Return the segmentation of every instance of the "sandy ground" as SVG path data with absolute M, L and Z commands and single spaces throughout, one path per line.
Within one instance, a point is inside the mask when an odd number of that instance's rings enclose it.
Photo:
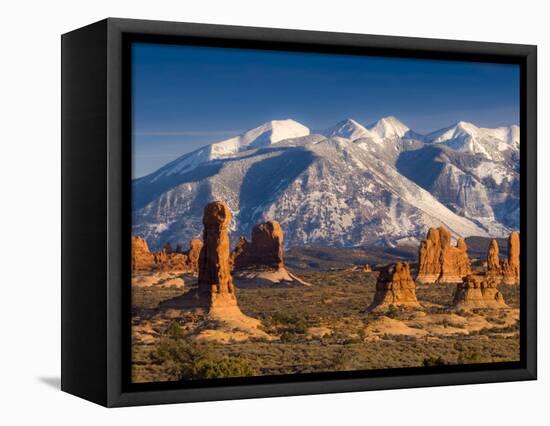
M 134 273 L 132 277 L 132 286 L 145 287 L 173 287 L 171 286 L 183 288 L 185 284 L 183 277 L 181 272 L 144 272 L 142 273 Z

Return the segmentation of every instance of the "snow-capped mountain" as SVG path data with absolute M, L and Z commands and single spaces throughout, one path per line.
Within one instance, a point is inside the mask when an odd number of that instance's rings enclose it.
M 509 229 L 519 229 L 519 173 L 504 162 L 489 160 L 483 156 L 454 150 L 444 145 L 427 145 L 422 148 L 402 153 L 395 164 L 398 171 L 428 191 L 454 212 L 479 224 L 493 236 L 505 235 Z
M 227 202 L 233 213 L 232 236 L 247 235 L 257 222 L 277 219 L 285 229 L 285 245 L 323 244 L 346 246 L 419 239 L 425 235 L 427 227 L 445 225 L 456 236 L 503 236 L 518 225 L 519 217 L 518 135 L 517 126 L 499 129 L 482 129 L 461 123 L 426 136 L 417 134 L 394 117 L 386 117 L 367 127 L 351 119 L 344 120 L 321 132 L 312 134 L 307 127 L 292 120 L 271 121 L 233 138 L 209 145 L 179 158 L 153 173 L 133 181 L 133 232 L 146 238 L 152 249 L 158 249 L 167 242 L 183 242 L 201 235 L 204 204 L 219 198 Z M 477 151 L 462 149 L 472 142 L 499 148 L 501 142 L 509 146 L 493 159 Z
M 160 175 L 180 174 L 189 171 L 198 165 L 202 163 L 233 155 L 243 150 L 266 146 L 273 144 L 286 139 L 309 135 L 310 131 L 307 127 L 291 119 L 284 120 L 272 120 L 235 137 L 208 145 L 195 151 L 178 158 L 161 169 Z
M 366 127 L 371 131 L 371 132 L 381 139 L 404 138 L 410 130 L 406 125 L 393 116 L 391 116 L 382 118 L 376 122 Z
M 394 165 L 401 153 L 407 151 L 421 148 L 423 146 L 422 142 L 424 137 L 413 131 L 407 125 L 392 116 L 380 119 L 366 128 L 370 132 L 369 136 L 354 140 L 354 142 L 363 149 L 382 159 L 390 164 Z
M 490 160 L 500 161 L 510 152 L 519 150 L 519 126 L 502 127 L 493 129 L 481 128 L 477 127 L 471 123 L 461 121 L 450 127 L 426 135 L 426 140 L 431 143 L 438 144 L 443 144 L 457 151 L 480 155 Z
M 377 136 L 372 133 L 359 123 L 352 119 L 347 119 L 340 122 L 335 125 L 328 128 L 320 132 L 323 135 L 329 138 L 332 137 L 340 137 L 352 140 L 352 141 L 361 138 L 374 138 Z

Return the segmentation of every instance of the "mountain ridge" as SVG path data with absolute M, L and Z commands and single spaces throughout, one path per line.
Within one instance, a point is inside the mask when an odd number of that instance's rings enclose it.
M 256 221 L 277 219 L 290 237 L 284 239 L 290 244 L 321 244 L 351 246 L 369 243 L 394 244 L 398 241 L 421 238 L 428 226 L 448 226 L 455 236 L 502 236 L 516 225 L 515 217 L 519 217 L 519 174 L 513 169 L 520 152 L 515 139 L 520 129 L 513 126 L 485 129 L 463 122 L 426 135 L 418 134 L 391 115 L 366 127 L 352 119 L 346 119 L 322 131 L 313 133 L 305 126 L 293 120 L 273 120 L 235 137 L 214 143 L 182 156 L 154 172 L 133 181 L 133 233 L 143 235 L 154 249 L 168 242 L 183 241 L 197 237 L 202 206 L 213 199 L 224 199 L 233 211 L 235 220 L 230 229 L 234 233 L 246 234 Z M 469 148 L 472 143 L 480 145 L 485 151 Z

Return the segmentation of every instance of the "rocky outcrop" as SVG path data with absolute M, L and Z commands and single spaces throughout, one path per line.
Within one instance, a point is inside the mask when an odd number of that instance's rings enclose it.
M 272 220 L 255 226 L 252 231 L 252 238 L 250 242 L 241 236 L 231 255 L 231 260 L 235 282 L 238 287 L 259 287 L 270 286 L 274 284 L 283 284 L 288 286 L 305 285 L 310 285 L 285 269 L 283 250 L 283 230 L 277 221 Z
M 238 306 L 236 293 L 231 274 L 228 226 L 231 221 L 231 212 L 227 205 L 219 200 L 205 206 L 203 217 L 203 243 L 198 261 L 198 288 L 194 291 L 162 303 L 161 307 L 164 315 L 171 310 L 175 310 L 179 312 L 192 311 L 196 313 L 198 326 L 195 330 L 196 337 L 200 339 L 228 342 L 235 340 L 245 340 L 251 337 L 271 338 L 267 334 L 259 329 L 260 321 L 243 314 Z
M 155 262 L 153 254 L 149 250 L 148 244 L 144 239 L 139 236 L 132 236 L 131 244 L 132 262 L 132 271 L 141 271 L 150 270 L 153 266 Z
M 487 272 L 487 276 L 496 279 L 502 279 L 502 270 L 500 262 L 499 253 L 499 248 L 497 240 L 492 240 L 489 246 L 487 256 L 486 264 Z
M 502 265 L 503 283 L 508 284 L 519 284 L 520 280 L 520 237 L 518 232 L 512 232 L 508 239 L 508 259 L 504 260 Z
M 451 246 L 451 233 L 441 226 L 440 228 L 430 228 L 427 234 L 427 238 L 420 243 L 417 281 L 424 283 L 432 283 L 436 282 L 449 283 L 461 282 L 463 277 L 471 273 L 470 263 L 467 252 L 467 245 L 463 239 L 458 239 L 455 247 Z
M 238 241 L 236 246 L 232 252 L 231 251 L 230 260 L 230 264 L 232 269 L 234 269 L 236 260 L 237 258 L 241 258 L 242 259 L 247 251 L 249 244 L 249 243 L 244 236 L 241 236 Z
M 152 273 L 159 272 L 198 272 L 198 259 L 202 245 L 202 241 L 198 240 L 192 240 L 188 251 L 182 252 L 180 245 L 177 250 L 173 250 L 169 242 L 161 251 L 150 253 L 146 240 L 138 236 L 132 236 L 132 270 L 136 272 L 148 272 Z
M 152 269 L 155 271 L 177 271 L 182 272 L 186 271 L 186 256 L 180 253 L 173 252 L 170 247 L 169 247 L 157 252 L 153 253 L 154 260 L 154 264 Z
M 441 261 L 441 275 L 438 280 L 438 282 L 445 283 L 456 283 L 461 282 L 464 277 L 471 273 L 470 261 L 467 252 L 467 246 L 464 239 L 458 239 L 455 247 L 450 246 L 450 233 L 449 235 L 449 241 L 446 246 L 442 246 Z
M 419 252 L 418 272 L 416 280 L 423 283 L 433 283 L 438 279 L 441 273 L 441 248 L 440 233 L 438 229 L 434 228 L 429 228 L 426 239 L 421 242 Z
M 227 228 L 231 220 L 231 213 L 228 207 L 221 201 L 209 203 L 204 210 L 203 223 L 204 227 L 203 236 L 203 245 L 198 262 L 198 292 L 201 303 L 210 309 L 230 307 L 237 307 L 237 301 L 229 261 L 230 250 Z
M 458 284 L 454 296 L 451 307 L 455 309 L 462 309 L 467 310 L 479 308 L 484 309 L 489 308 L 491 309 L 506 308 L 507 306 L 502 295 L 497 288 L 497 281 L 482 275 L 469 275 L 463 279 L 462 283 Z
M 252 238 L 250 244 L 242 236 L 237 245 L 236 250 L 240 250 L 240 254 L 235 253 L 234 269 L 240 269 L 257 266 L 266 266 L 270 268 L 276 269 L 284 267 L 283 252 L 283 233 L 282 229 L 277 221 L 272 220 L 255 226 L 252 231 Z
M 381 270 L 376 285 L 376 292 L 372 304 L 368 307 L 367 311 L 385 310 L 391 305 L 402 308 L 408 308 L 419 309 L 421 306 L 416 297 L 416 290 L 415 283 L 411 277 L 409 264 L 399 262 L 394 265 L 389 266 Z
M 371 272 L 373 271 L 371 266 L 369 264 L 365 264 L 362 269 L 361 271 L 364 272 Z
M 190 243 L 190 249 L 183 253 L 186 257 L 185 261 L 186 269 L 191 272 L 198 272 L 198 263 L 201 250 L 203 246 L 203 242 L 198 239 L 193 239 Z

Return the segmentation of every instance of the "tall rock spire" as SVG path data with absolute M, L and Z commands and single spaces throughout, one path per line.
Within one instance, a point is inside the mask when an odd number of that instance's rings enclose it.
M 228 226 L 231 221 L 231 213 L 226 204 L 218 200 L 207 205 L 204 210 L 203 219 L 204 230 L 203 235 L 203 246 L 200 252 L 199 260 L 198 283 L 199 298 L 201 302 L 207 303 L 210 307 L 237 306 L 237 301 L 231 273 L 229 258 L 230 253 L 229 246 Z

